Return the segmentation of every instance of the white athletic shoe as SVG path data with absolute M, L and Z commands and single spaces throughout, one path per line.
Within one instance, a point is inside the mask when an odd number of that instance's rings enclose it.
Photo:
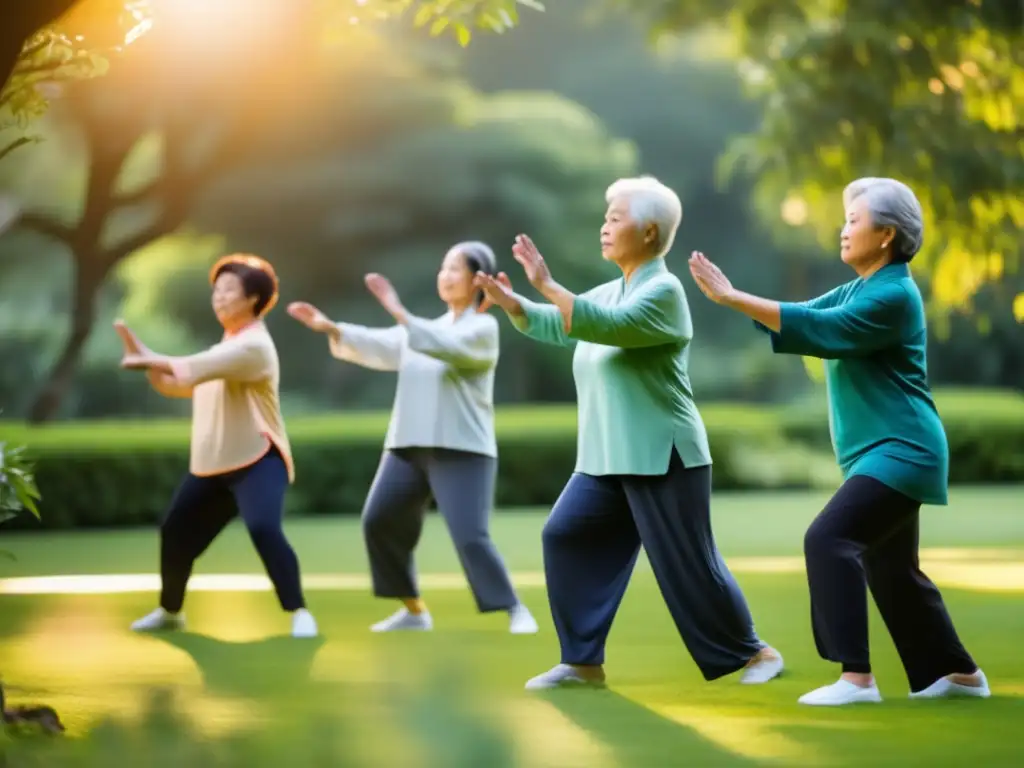
M 185 628 L 186 624 L 184 615 L 180 613 L 172 614 L 166 611 L 161 606 L 150 613 L 132 623 L 130 629 L 135 632 L 152 632 L 181 630 Z
M 986 676 L 979 668 L 977 674 L 981 682 L 981 686 L 968 686 L 952 682 L 945 677 L 941 678 L 920 692 L 910 692 L 909 697 L 913 699 L 927 699 L 961 697 L 987 698 L 991 696 L 990 688 Z
M 605 680 L 588 680 L 581 676 L 572 666 L 565 664 L 559 664 L 551 669 L 529 680 L 525 685 L 525 690 L 542 690 L 573 686 L 601 688 L 605 687 Z
M 805 694 L 798 699 L 798 703 L 815 706 L 839 706 L 860 703 L 880 703 L 882 699 L 877 685 L 873 683 L 867 687 L 862 687 L 841 678 L 833 684 L 819 688 Z
M 310 612 L 305 609 L 299 609 L 292 614 L 292 637 L 297 638 L 312 638 L 318 636 L 318 629 L 316 621 Z
M 401 608 L 391 616 L 371 626 L 371 632 L 412 631 L 429 631 L 433 629 L 433 622 L 429 612 L 414 614 L 405 608 Z
M 739 683 L 744 684 L 761 684 L 766 683 L 778 677 L 784 669 L 784 659 L 775 649 L 770 649 L 774 655 L 762 659 L 744 668 Z
M 526 606 L 521 603 L 509 610 L 510 624 L 510 634 L 536 634 L 539 630 L 538 624 Z

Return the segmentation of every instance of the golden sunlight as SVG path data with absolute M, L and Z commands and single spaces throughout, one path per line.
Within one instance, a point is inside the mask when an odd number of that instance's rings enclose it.
M 502 702 L 498 715 L 500 724 L 512 731 L 520 758 L 520 764 L 538 768 L 612 768 L 618 764 L 612 749 L 592 733 L 574 722 L 553 704 L 540 698 L 527 700 L 511 700 Z

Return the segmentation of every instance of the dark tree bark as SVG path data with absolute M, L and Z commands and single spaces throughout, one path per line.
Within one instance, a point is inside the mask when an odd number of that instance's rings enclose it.
M 0 93 L 4 90 L 13 73 L 22 50 L 27 40 L 40 29 L 55 22 L 76 4 L 79 0 L 0 0 Z

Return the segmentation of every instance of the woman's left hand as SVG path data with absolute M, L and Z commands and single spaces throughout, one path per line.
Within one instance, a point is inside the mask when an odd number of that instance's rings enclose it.
M 514 257 L 522 266 L 528 280 L 533 287 L 539 291 L 552 282 L 552 276 L 543 257 L 530 238 L 524 234 L 517 236 L 512 249 Z
M 689 261 L 689 268 L 694 279 L 701 291 L 712 301 L 719 304 L 724 303 L 736 292 L 731 283 L 718 266 L 712 262 L 702 253 L 694 250 Z
M 396 321 L 400 323 L 404 321 L 406 313 L 397 292 L 388 279 L 379 274 L 372 273 L 365 275 L 365 282 L 367 287 L 385 310 L 394 317 Z

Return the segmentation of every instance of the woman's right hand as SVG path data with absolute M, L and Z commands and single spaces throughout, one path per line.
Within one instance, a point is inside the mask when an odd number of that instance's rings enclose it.
M 479 307 L 479 311 L 484 312 L 492 305 L 497 306 L 512 315 L 521 315 L 523 311 L 519 301 L 513 293 L 512 284 L 506 273 L 501 272 L 495 277 L 482 272 L 478 272 L 474 279 L 474 286 L 484 292 L 485 296 Z
M 122 320 L 116 320 L 113 325 L 122 343 L 125 356 L 132 356 L 149 354 L 151 352 L 126 325 Z
M 293 302 L 287 306 L 287 313 L 292 317 L 314 331 L 324 333 L 329 333 L 337 326 L 322 312 L 311 304 L 304 302 Z

